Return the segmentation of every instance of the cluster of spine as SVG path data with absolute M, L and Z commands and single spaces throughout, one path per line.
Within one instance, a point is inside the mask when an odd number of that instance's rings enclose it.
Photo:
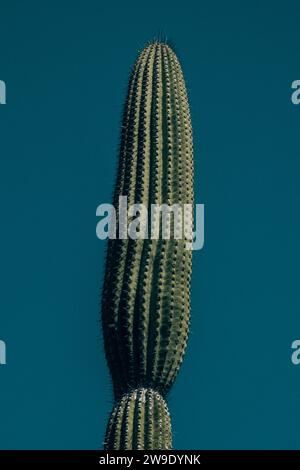
M 105 442 L 105 449 L 171 449 L 171 433 L 169 416 L 165 398 L 177 375 L 186 347 L 189 327 L 190 305 L 191 250 L 186 249 L 190 237 L 184 234 L 179 240 L 174 236 L 169 239 L 157 238 L 120 239 L 118 230 L 116 240 L 109 239 L 102 299 L 102 324 L 106 356 L 113 382 L 115 398 L 115 405 L 108 424 Z M 118 210 L 119 196 L 127 196 L 128 206 L 139 203 L 149 208 L 148 225 L 151 226 L 151 204 L 179 204 L 183 209 L 185 204 L 193 205 L 193 152 L 191 123 L 185 83 L 179 61 L 170 46 L 164 43 L 155 42 L 144 49 L 138 58 L 131 74 L 123 118 L 118 171 L 113 204 Z M 175 234 L 174 226 L 170 233 Z M 117 210 L 117 228 L 119 223 Z

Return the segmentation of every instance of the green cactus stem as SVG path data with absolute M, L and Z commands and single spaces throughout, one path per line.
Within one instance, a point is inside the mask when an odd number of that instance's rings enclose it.
M 106 356 L 114 387 L 115 403 L 108 425 L 105 442 L 105 449 L 166 449 L 171 447 L 171 429 L 165 398 L 177 375 L 185 352 L 188 335 L 190 311 L 190 287 L 192 252 L 186 249 L 187 236 L 177 239 L 151 239 L 120 239 L 117 232 L 117 238 L 108 242 L 108 247 L 102 299 L 102 324 Z M 118 169 L 113 202 L 117 210 L 120 196 L 127 196 L 129 205 L 140 203 L 150 208 L 151 204 L 188 204 L 193 205 L 193 150 L 191 120 L 185 84 L 180 64 L 174 52 L 169 45 L 155 41 L 143 50 L 136 61 L 130 79 L 123 117 Z
M 131 391 L 124 395 L 116 404 L 111 414 L 105 438 L 105 447 L 108 449 L 134 449 L 138 450 L 165 449 L 171 449 L 172 443 L 170 418 L 166 402 L 159 393 L 151 389 L 140 388 Z

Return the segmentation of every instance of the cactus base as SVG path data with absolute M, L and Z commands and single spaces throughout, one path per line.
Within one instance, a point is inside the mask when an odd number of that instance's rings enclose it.
M 169 413 L 166 402 L 162 396 L 156 391 L 152 389 L 141 388 L 137 388 L 123 395 L 120 400 L 116 403 L 112 411 L 107 427 L 104 445 L 104 450 L 167 450 L 172 448 L 171 426 Z

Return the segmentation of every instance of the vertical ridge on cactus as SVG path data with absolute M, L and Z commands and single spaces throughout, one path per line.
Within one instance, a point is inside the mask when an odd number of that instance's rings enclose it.
M 102 324 L 106 357 L 114 385 L 115 403 L 107 428 L 104 448 L 124 449 L 131 448 L 151 449 L 171 447 L 171 426 L 165 398 L 177 375 L 185 352 L 189 329 L 190 307 L 190 287 L 192 251 L 186 249 L 187 234 L 175 239 L 174 228 L 170 220 L 171 239 L 157 238 L 120 238 L 119 228 L 116 239 L 109 240 L 102 296 Z M 179 61 L 170 46 L 161 42 L 154 42 L 142 50 L 134 66 L 130 78 L 123 116 L 118 168 L 113 202 L 116 209 L 117 227 L 122 226 L 118 206 L 119 196 L 127 196 L 129 206 L 133 204 L 142 204 L 148 208 L 153 204 L 184 205 L 194 203 L 193 186 L 193 149 L 191 121 L 185 83 Z M 152 215 L 149 209 L 147 222 L 150 230 L 152 220 L 160 217 L 159 213 Z

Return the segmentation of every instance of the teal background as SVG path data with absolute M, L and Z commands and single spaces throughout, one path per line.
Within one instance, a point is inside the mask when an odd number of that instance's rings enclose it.
M 290 359 L 292 340 L 300 338 L 299 251 L 300 230 L 299 207 L 300 144 L 299 139 L 300 106 L 291 104 L 291 82 L 300 78 L 299 49 L 300 5 L 298 1 L 153 1 L 102 2 L 94 0 L 66 1 L 18 1 L 0 0 L 0 78 L 7 84 L 7 105 L 0 107 L 0 174 L 1 254 L 0 338 L 7 343 L 7 365 L 0 367 L 0 446 L 4 449 L 93 449 L 101 447 L 106 422 L 112 403 L 111 386 L 104 358 L 99 319 L 99 296 L 103 273 L 105 243 L 96 238 L 96 207 L 103 202 L 110 202 L 115 171 L 122 108 L 129 72 L 138 51 L 159 32 L 163 32 L 174 46 L 182 62 L 189 92 L 195 137 L 196 201 L 205 204 L 205 249 L 194 253 L 191 336 L 184 363 L 169 400 L 173 420 L 174 446 L 178 449 L 300 448 L 299 421 L 300 366 L 293 366 Z

